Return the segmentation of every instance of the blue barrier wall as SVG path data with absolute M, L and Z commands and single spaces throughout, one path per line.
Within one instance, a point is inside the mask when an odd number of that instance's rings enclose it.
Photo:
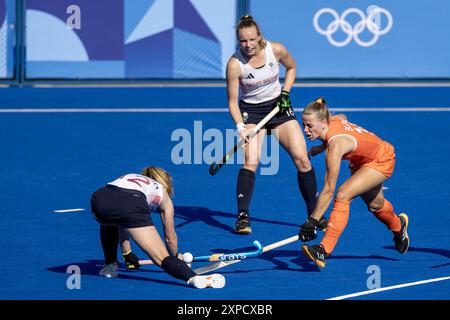
M 21 70 L 25 80 L 53 79 L 134 80 L 192 80 L 201 79 L 224 80 L 227 61 L 236 48 L 235 25 L 239 15 L 250 12 L 259 23 L 266 38 L 286 45 L 298 63 L 297 79 L 450 79 L 450 19 L 446 18 L 450 10 L 450 0 L 433 0 L 433 5 L 424 0 L 345 0 L 337 1 L 315 0 L 285 0 L 276 4 L 271 0 L 37 0 L 0 0 L 0 80 L 15 77 L 14 70 Z M 25 35 L 17 39 L 25 48 L 24 58 L 14 52 L 16 29 Z M 15 21 L 16 14 L 24 17 L 23 21 Z
M 357 0 L 344 0 L 336 1 L 316 0 L 312 1 L 284 0 L 282 5 L 276 5 L 270 0 L 250 1 L 250 11 L 261 27 L 266 37 L 285 44 L 299 63 L 298 76 L 309 78 L 444 78 L 450 77 L 450 20 L 448 16 L 450 9 L 450 0 L 433 0 L 432 2 L 424 0 Z M 314 26 L 315 16 L 318 24 Z M 382 9 L 376 10 L 375 5 Z
M 226 61 L 235 49 L 234 28 L 237 6 L 235 0 L 95 0 L 28 0 L 26 4 L 27 46 L 26 75 L 27 79 L 40 78 L 96 78 L 143 79 L 147 78 L 168 79 L 223 78 Z
M 14 52 L 15 30 L 15 0 L 0 0 L 0 79 L 11 79 L 14 74 Z

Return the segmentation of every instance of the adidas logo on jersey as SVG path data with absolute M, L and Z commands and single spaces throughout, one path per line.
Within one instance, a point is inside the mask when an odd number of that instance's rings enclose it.
M 256 77 L 251 73 L 244 79 L 253 79 Z

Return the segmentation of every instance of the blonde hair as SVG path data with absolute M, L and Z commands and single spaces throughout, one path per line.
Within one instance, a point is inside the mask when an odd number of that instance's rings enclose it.
M 169 196 L 172 198 L 174 194 L 174 190 L 171 175 L 161 168 L 159 167 L 149 166 L 144 168 L 141 172 L 141 174 L 150 178 L 161 184 L 165 189 Z
M 240 18 L 238 23 L 236 27 L 236 35 L 239 40 L 239 30 L 246 28 L 256 27 L 257 35 L 261 37 L 258 43 L 261 48 L 265 48 L 267 44 L 266 41 L 263 36 L 259 26 L 256 22 L 251 15 L 247 14 Z
M 313 102 L 309 103 L 305 109 L 304 107 L 303 114 L 308 115 L 315 115 L 318 120 L 321 121 L 326 120 L 328 123 L 331 115 L 330 112 L 327 107 L 325 99 L 322 97 L 320 97 Z

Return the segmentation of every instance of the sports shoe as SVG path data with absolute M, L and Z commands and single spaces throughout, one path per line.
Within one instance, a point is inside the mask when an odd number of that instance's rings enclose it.
M 118 276 L 118 264 L 119 263 L 115 262 L 107 265 L 100 270 L 99 275 L 109 278 L 117 278 Z
M 409 220 L 407 215 L 405 213 L 401 213 L 399 216 L 401 223 L 401 228 L 399 232 L 393 232 L 394 236 L 393 241 L 394 239 L 395 246 L 399 253 L 404 254 L 408 250 L 409 246 L 409 238 L 407 233 L 408 223 Z
M 190 284 L 199 289 L 208 288 L 223 288 L 225 285 L 225 277 L 220 274 L 213 274 L 209 275 L 204 275 L 206 276 L 198 275 L 188 280 L 188 284 Z
M 301 248 L 304 255 L 314 262 L 317 266 L 323 268 L 325 267 L 327 255 L 322 245 L 315 245 L 309 246 L 304 244 Z
M 251 233 L 252 231 L 250 224 L 250 220 L 248 212 L 244 211 L 243 211 L 238 214 L 236 225 L 235 228 L 236 233 L 246 235 Z

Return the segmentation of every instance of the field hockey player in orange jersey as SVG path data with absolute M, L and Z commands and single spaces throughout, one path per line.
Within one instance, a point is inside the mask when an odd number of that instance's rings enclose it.
M 409 238 L 407 233 L 408 217 L 405 213 L 399 215 L 395 214 L 393 206 L 384 196 L 382 185 L 392 174 L 395 163 L 395 156 L 394 147 L 374 134 L 348 121 L 345 115 L 339 115 L 331 116 L 324 99 L 319 98 L 304 109 L 302 116 L 305 134 L 310 141 L 318 139 L 324 141 L 322 145 L 310 148 L 309 154 L 313 156 L 326 150 L 326 169 L 324 185 L 318 199 L 314 212 L 300 228 L 299 236 L 301 241 L 309 241 L 317 238 L 316 232 L 318 223 L 328 208 L 332 201 L 336 186 L 342 160 L 349 160 L 351 175 L 337 190 L 325 235 L 319 245 L 302 245 L 302 252 L 319 267 L 325 267 L 327 258 L 333 251 L 339 238 L 348 223 L 350 203 L 355 197 L 360 196 L 374 216 L 383 223 L 393 232 L 395 246 L 399 253 L 405 253 L 409 246 Z

